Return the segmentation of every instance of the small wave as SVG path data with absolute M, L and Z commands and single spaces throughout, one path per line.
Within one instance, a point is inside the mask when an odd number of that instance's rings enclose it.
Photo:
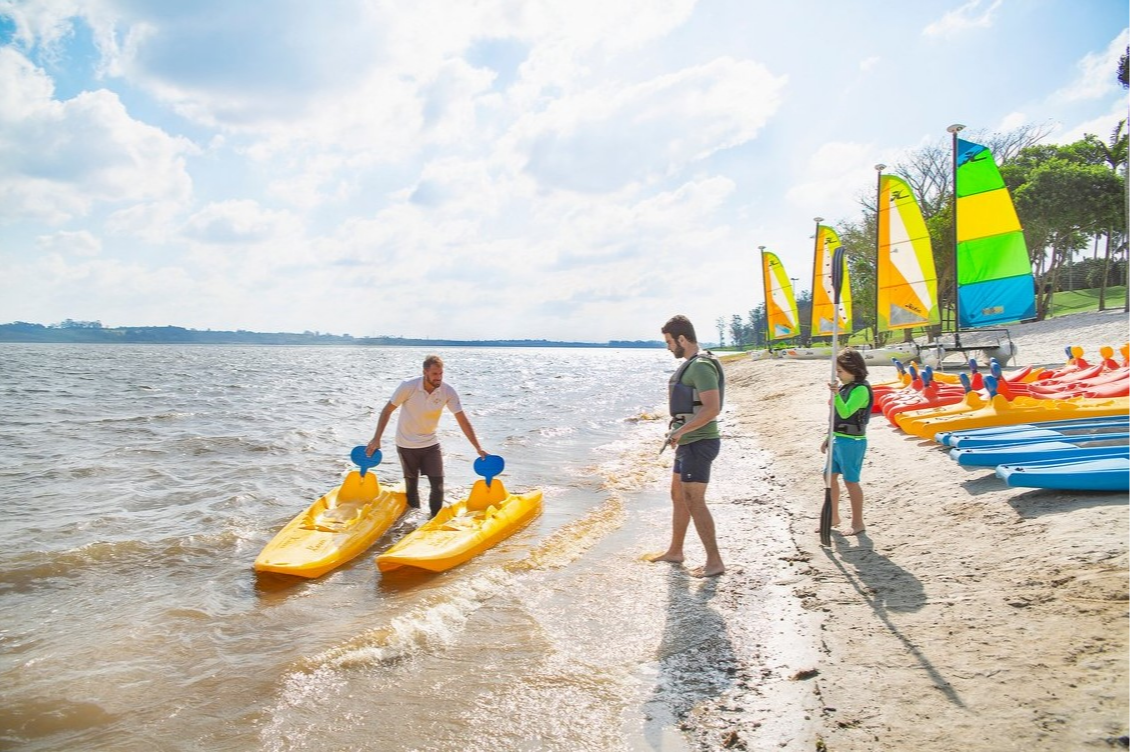
M 346 669 L 371 666 L 390 666 L 423 652 L 435 650 L 454 643 L 461 633 L 469 618 L 490 599 L 503 590 L 512 580 L 504 570 L 497 568 L 467 581 L 466 586 L 446 600 L 422 607 L 401 617 L 396 617 L 386 626 L 377 628 L 311 658 L 309 668 L 301 673 L 309 674 L 321 668 Z
M 207 556 L 215 556 L 219 549 L 230 547 L 239 539 L 235 532 L 225 531 L 213 535 L 172 538 L 153 542 L 134 540 L 92 542 L 77 548 L 55 552 L 31 552 L 23 554 L 4 564 L 0 572 L 0 590 L 26 591 L 41 585 L 45 580 L 73 578 L 92 570 L 127 567 L 135 570 L 156 565 L 167 566 Z
M 605 536 L 623 525 L 626 518 L 624 503 L 618 495 L 607 499 L 582 517 L 560 528 L 550 535 L 524 558 L 504 565 L 507 571 L 519 572 L 563 567 L 576 560 Z

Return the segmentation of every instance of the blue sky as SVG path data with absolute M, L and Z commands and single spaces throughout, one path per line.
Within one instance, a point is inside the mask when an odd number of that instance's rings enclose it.
M 894 4 L 863 0 L 563 0 L 401 1 L 212 0 L 176 4 L 154 0 L 0 1 L 0 321 L 101 320 L 105 326 L 145 325 L 465 339 L 542 338 L 575 341 L 659 339 L 659 326 L 675 312 L 689 315 L 705 341 L 715 339 L 715 319 L 750 310 L 762 302 L 757 246 L 777 251 L 792 276 L 808 279 L 814 216 L 853 220 L 875 180 L 874 165 L 947 138 L 946 125 L 961 121 L 977 134 L 1038 122 L 1053 127 L 1049 141 L 1073 141 L 1089 131 L 1105 138 L 1128 108 L 1114 71 L 1128 38 L 1128 6 L 1121 0 L 931 0 Z

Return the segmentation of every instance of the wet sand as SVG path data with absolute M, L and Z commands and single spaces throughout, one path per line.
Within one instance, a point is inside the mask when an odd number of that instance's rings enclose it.
M 736 647 L 724 669 L 734 677 L 729 689 L 689 710 L 681 727 L 696 748 L 766 750 L 1046 750 L 1127 748 L 1128 724 L 1128 498 L 1123 494 L 1009 489 L 987 469 L 969 470 L 954 463 L 938 445 L 901 433 L 879 415 L 871 422 L 864 474 L 866 533 L 854 537 L 834 534 L 832 549 L 822 548 L 814 531 L 824 495 L 820 446 L 827 424 L 828 362 L 741 360 L 729 363 L 724 449 L 708 495 L 729 572 L 712 585 L 712 606 L 722 615 Z M 1021 365 L 1064 365 L 1064 346 L 1083 346 L 1085 359 L 1098 363 L 1101 346 L 1118 348 L 1128 340 L 1128 315 L 1110 310 L 1009 327 Z M 701 564 L 702 551 L 691 532 L 686 566 Z M 872 368 L 872 383 L 892 380 L 895 370 Z

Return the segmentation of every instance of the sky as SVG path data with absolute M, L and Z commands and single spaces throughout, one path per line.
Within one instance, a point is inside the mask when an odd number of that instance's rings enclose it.
M 865 0 L 325 0 L 195 0 L 0 0 L 0 322 L 100 321 L 104 325 L 460 339 L 658 340 L 660 325 L 677 312 L 691 318 L 703 342 L 717 339 L 717 319 L 743 315 L 763 302 L 758 246 L 777 252 L 802 291 L 811 275 L 813 219 L 860 220 L 860 199 L 874 189 L 877 163 L 892 164 L 921 146 L 948 141 L 947 125 L 963 122 L 972 134 L 1046 124 L 1050 143 L 1071 142 L 1090 132 L 1106 139 L 1129 106 L 1114 74 L 1128 40 L 1129 11 L 1125 0 L 925 0 L 896 4 Z

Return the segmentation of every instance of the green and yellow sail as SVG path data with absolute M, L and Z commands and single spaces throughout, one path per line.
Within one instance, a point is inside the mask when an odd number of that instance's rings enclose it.
M 1020 223 L 1011 198 L 988 147 L 954 137 L 956 237 L 957 324 L 959 328 L 981 327 L 1027 319 L 1036 316 L 1032 267 Z

